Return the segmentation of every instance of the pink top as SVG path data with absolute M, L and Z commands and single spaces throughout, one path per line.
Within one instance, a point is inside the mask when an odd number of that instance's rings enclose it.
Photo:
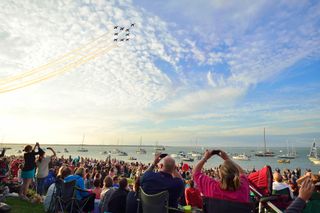
M 246 175 L 241 174 L 240 177 L 240 182 L 241 184 L 239 188 L 235 191 L 230 191 L 224 190 L 220 188 L 220 182 L 211 178 L 208 176 L 204 174 L 199 171 L 196 171 L 193 175 L 194 180 L 197 185 L 197 187 L 200 191 L 205 197 L 210 197 L 223 200 L 228 200 L 238 202 L 249 202 L 249 184 Z

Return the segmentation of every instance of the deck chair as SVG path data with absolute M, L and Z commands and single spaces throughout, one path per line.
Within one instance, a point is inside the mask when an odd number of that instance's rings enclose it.
M 142 208 L 142 212 L 162 213 L 177 212 L 184 212 L 184 211 L 174 208 L 168 206 L 169 196 L 169 192 L 167 191 L 163 191 L 156 194 L 147 194 L 143 191 L 142 187 L 140 187 L 139 194 L 139 206 L 138 211 L 139 213 L 139 208 Z
M 251 203 L 247 203 L 237 202 L 226 200 L 217 199 L 215 198 L 203 197 L 203 212 L 206 213 L 219 213 L 230 212 L 245 213 L 249 213 L 254 212 L 254 205 Z
M 83 192 L 87 193 L 89 191 L 85 190 L 84 190 L 76 186 L 74 188 L 73 203 L 76 210 L 76 212 L 90 212 L 94 210 L 94 206 L 95 194 L 90 194 L 86 197 L 79 201 L 76 197 L 76 191 Z
M 251 198 L 253 202 L 257 203 L 258 212 L 260 213 L 261 212 L 265 209 L 271 209 L 275 212 L 283 212 L 274 204 L 278 202 L 279 202 L 279 197 L 276 195 L 272 195 L 272 186 L 273 180 L 272 171 L 270 166 L 266 166 L 261 169 L 248 175 L 249 185 L 251 193 Z
M 293 200 L 292 199 L 290 194 L 290 190 L 289 188 L 285 188 L 281 190 L 274 190 L 272 191 L 272 195 L 277 197 L 278 198 L 274 201 L 275 207 L 276 205 L 279 209 L 284 210 L 290 205 Z
M 75 195 L 75 190 L 74 188 L 76 184 L 76 180 L 64 183 L 63 180 L 57 180 L 55 183 L 55 187 L 56 187 L 55 191 L 52 197 L 52 200 L 50 204 L 49 211 L 50 213 L 61 212 L 74 212 L 75 210 L 75 200 L 76 202 Z

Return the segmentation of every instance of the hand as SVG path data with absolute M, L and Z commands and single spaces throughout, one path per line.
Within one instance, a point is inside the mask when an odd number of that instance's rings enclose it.
M 204 159 L 207 160 L 211 158 L 212 154 L 212 150 L 206 150 L 204 154 Z
M 307 178 L 302 184 L 300 188 L 298 197 L 302 198 L 301 199 L 305 201 L 309 200 L 312 194 L 315 187 L 310 178 Z
M 224 160 L 228 160 L 229 158 L 229 157 L 225 152 L 221 150 L 219 154 L 220 157 Z
M 157 153 L 155 154 L 154 165 L 156 165 L 160 162 L 161 158 L 160 157 L 161 153 Z

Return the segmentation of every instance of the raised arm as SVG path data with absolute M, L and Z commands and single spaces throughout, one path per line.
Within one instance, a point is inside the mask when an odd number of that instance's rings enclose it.
M 161 158 L 160 157 L 161 153 L 157 153 L 156 155 L 155 153 L 155 157 L 153 162 L 148 168 L 146 171 L 146 172 L 151 171 L 153 171 L 156 165 L 160 162 Z
M 193 174 L 197 172 L 201 172 L 202 169 L 204 165 L 207 161 L 210 157 L 211 159 L 212 153 L 211 155 L 212 151 L 210 150 L 206 150 L 206 152 L 204 154 L 203 158 L 197 163 L 193 169 Z
M 51 158 L 56 157 L 56 153 L 53 148 L 49 147 L 47 147 L 47 149 L 52 151 L 53 155 L 52 154 Z
M 244 174 L 245 173 L 241 166 L 236 163 L 237 162 L 232 161 L 229 157 L 224 151 L 220 151 L 219 155 L 223 160 L 232 162 L 237 168 L 240 174 Z

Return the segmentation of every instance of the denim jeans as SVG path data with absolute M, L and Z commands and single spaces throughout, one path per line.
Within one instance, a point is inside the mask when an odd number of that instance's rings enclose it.
M 45 178 L 37 178 L 37 193 L 40 195 L 45 195 L 44 182 L 45 184 Z

